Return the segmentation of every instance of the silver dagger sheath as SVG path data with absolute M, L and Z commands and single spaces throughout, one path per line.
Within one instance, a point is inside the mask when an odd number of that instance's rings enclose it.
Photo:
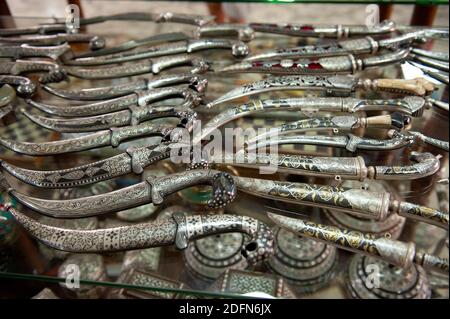
M 314 118 L 308 118 L 293 122 L 290 122 L 278 127 L 271 127 L 271 130 L 266 133 L 248 139 L 248 144 L 253 144 L 258 143 L 258 140 L 262 140 L 274 135 L 278 136 L 309 131 L 332 130 L 336 133 L 342 130 L 349 131 L 360 128 L 371 128 L 396 129 L 400 130 L 410 123 L 411 118 L 394 112 L 392 115 L 384 115 L 369 117 L 343 116 L 322 117 Z
M 22 142 L 10 139 L 0 137 L 0 145 L 18 153 L 33 156 L 47 156 L 81 151 L 108 146 L 116 147 L 121 143 L 125 141 L 150 136 L 161 136 L 168 139 L 174 127 L 167 125 L 157 125 L 147 122 L 136 126 L 123 127 L 119 128 L 112 128 L 108 130 L 104 130 L 89 134 L 83 135 L 79 137 L 55 141 L 38 143 L 26 142 Z
M 95 68 L 82 68 L 67 66 L 63 68 L 69 75 L 80 78 L 93 80 L 94 79 L 108 79 L 133 76 L 148 73 L 158 74 L 164 69 L 182 66 L 192 66 L 191 73 L 203 73 L 209 70 L 209 65 L 205 60 L 188 55 L 181 55 L 177 56 L 160 58 L 153 60 L 149 60 L 129 65 L 124 65 L 111 67 Z
M 406 202 L 400 202 L 396 200 L 391 200 L 390 193 L 384 192 L 374 192 L 361 189 L 357 189 L 308 184 L 302 183 L 279 181 L 242 177 L 234 177 L 238 190 L 260 197 L 292 203 L 323 208 L 327 208 L 365 218 L 380 220 L 384 220 L 388 215 L 389 211 L 396 213 L 404 217 L 413 219 L 432 224 L 445 229 L 449 228 L 449 213 L 430 208 Z
M 356 152 L 357 150 L 376 151 L 385 151 L 397 149 L 412 145 L 414 141 L 413 136 L 400 135 L 396 131 L 390 134 L 394 137 L 385 140 L 360 137 L 349 133 L 347 136 L 322 136 L 318 135 L 312 136 L 308 135 L 286 136 L 282 136 L 264 141 L 259 141 L 258 144 L 252 144 L 247 146 L 247 150 L 252 150 L 267 147 L 273 145 L 284 145 L 288 144 L 313 145 L 328 147 L 333 147 L 344 148 L 351 152 Z
M 236 186 L 232 176 L 227 173 L 208 169 L 196 169 L 159 177 L 152 176 L 140 183 L 110 192 L 92 196 L 66 200 L 52 200 L 36 198 L 20 193 L 9 187 L 3 175 L 1 188 L 14 198 L 24 205 L 37 212 L 56 218 L 81 218 L 125 210 L 134 207 L 150 203 L 157 205 L 163 203 L 164 199 L 168 196 L 186 188 L 198 185 L 208 185 L 212 186 L 212 197 L 208 202 L 209 207 L 214 208 L 218 208 L 223 207 L 233 201 L 236 195 Z
M 33 114 L 23 110 L 23 114 L 34 123 L 40 126 L 54 131 L 68 133 L 74 133 L 91 132 L 116 127 L 126 126 L 130 125 L 135 126 L 142 122 L 159 118 L 173 117 L 177 117 L 182 124 L 186 127 L 192 127 L 193 121 L 197 118 L 197 114 L 190 108 L 186 106 L 173 107 L 171 106 L 130 106 L 128 110 L 119 111 L 106 114 L 89 117 L 71 118 L 72 119 L 50 118 Z
M 325 44 L 288 48 L 281 48 L 263 52 L 252 55 L 243 60 L 248 61 L 257 61 L 270 59 L 274 60 L 285 59 L 298 59 L 316 57 L 322 57 L 346 55 L 351 54 L 355 55 L 364 54 L 374 54 L 383 49 L 395 47 L 400 47 L 406 44 L 410 44 L 416 40 L 422 38 L 424 32 L 419 31 L 405 34 L 392 38 L 381 40 L 376 40 L 369 36 L 362 38 L 346 40 Z
M 386 20 L 381 22 L 381 23 L 370 28 L 364 25 L 322 25 L 300 24 L 280 24 L 258 23 L 250 23 L 249 26 L 258 32 L 266 33 L 287 35 L 301 37 L 315 37 L 338 38 L 343 38 L 356 36 L 377 35 L 381 35 L 393 32 L 397 29 L 393 21 Z
M 0 160 L 0 166 L 6 171 L 16 178 L 28 184 L 39 187 L 48 188 L 69 188 L 87 185 L 121 176 L 130 173 L 141 174 L 146 167 L 164 159 L 169 158 L 171 149 L 170 143 L 164 142 L 157 145 L 146 146 L 135 148 L 129 148 L 124 152 L 106 159 L 83 165 L 71 168 L 58 170 L 44 171 L 34 170 L 22 168 Z
M 421 153 L 411 152 L 410 156 L 411 164 L 406 165 L 384 166 L 367 166 L 362 156 L 352 157 L 321 157 L 285 154 L 255 154 L 251 157 L 246 154 L 225 154 L 225 158 L 213 159 L 216 162 L 238 167 L 261 169 L 270 165 L 276 168 L 276 172 L 282 172 L 290 174 L 333 178 L 341 180 L 356 179 L 362 181 L 366 179 L 389 180 L 404 180 L 417 179 L 432 175 L 438 171 L 440 167 L 439 156 L 435 156 L 430 153 Z M 11 168 L 8 168 L 7 171 L 11 172 Z M 16 176 L 14 170 L 12 175 Z
M 355 73 L 368 68 L 385 66 L 405 61 L 408 57 L 410 49 L 402 49 L 394 52 L 386 53 L 381 55 L 364 58 L 358 58 L 351 54 L 343 56 L 316 58 L 295 60 L 290 59 L 270 61 L 245 61 L 232 65 L 228 66 L 217 71 L 219 73 L 257 73 L 280 74 L 325 74 L 348 73 Z
M 414 263 L 419 265 L 430 271 L 437 271 L 446 274 L 449 272 L 449 260 L 422 252 L 416 251 L 416 246 L 412 243 L 407 243 L 382 237 L 378 238 L 370 234 L 360 232 L 316 223 L 274 214 L 268 212 L 268 217 L 278 225 L 298 235 L 329 244 L 345 250 L 366 255 L 375 257 L 397 266 L 407 269 Z
M 325 111 L 332 112 L 341 112 L 354 113 L 360 111 L 366 111 L 379 110 L 400 112 L 404 114 L 415 116 L 422 114 L 422 111 L 426 104 L 423 98 L 411 96 L 402 99 L 382 100 L 364 100 L 352 98 L 325 98 L 298 98 L 269 100 L 254 100 L 239 106 L 226 109 L 214 117 L 204 126 L 200 135 L 193 138 L 194 143 L 198 143 L 216 129 L 225 124 L 235 119 L 265 111 L 292 111 L 315 112 Z
M 68 117 L 90 116 L 104 114 L 128 109 L 137 113 L 145 108 L 149 108 L 148 104 L 165 99 L 178 98 L 182 98 L 186 107 L 190 106 L 194 107 L 198 105 L 202 100 L 201 94 L 191 89 L 180 86 L 178 87 L 166 87 L 147 90 L 137 91 L 134 93 L 112 99 L 82 105 L 70 106 L 58 106 L 41 103 L 31 100 L 27 100 L 28 104 L 46 113 L 59 116 Z
M 157 221 L 128 226 L 91 230 L 79 230 L 55 227 L 40 223 L 26 216 L 13 208 L 9 208 L 9 211 L 20 224 L 34 237 L 44 244 L 56 249 L 78 253 L 102 253 L 174 245 L 179 249 L 185 249 L 191 241 L 205 237 L 223 233 L 238 232 L 246 234 L 241 250 L 242 255 L 247 263 L 246 267 L 252 266 L 267 259 L 273 255 L 274 236 L 269 227 L 256 219 L 244 216 L 226 215 L 205 216 L 201 215 L 186 216 L 185 214 L 179 213 L 167 218 L 163 218 Z
M 180 43 L 162 45 L 145 48 L 142 50 L 110 55 L 105 55 L 98 57 L 90 57 L 73 59 L 64 61 L 64 65 L 93 66 L 120 63 L 139 60 L 156 57 L 186 53 L 192 53 L 197 51 L 215 49 L 230 49 L 234 57 L 239 58 L 245 57 L 249 52 L 247 45 L 240 41 L 216 39 L 202 39 L 200 40 L 187 40 Z
M 53 86 L 43 85 L 43 89 L 52 94 L 66 99 L 79 100 L 102 100 L 126 95 L 141 90 L 147 90 L 180 84 L 188 84 L 189 87 L 201 93 L 205 91 L 207 86 L 207 80 L 199 75 L 188 73 L 183 73 L 179 74 L 164 75 L 148 79 L 140 79 L 122 84 L 114 85 L 116 86 L 97 87 L 78 90 L 62 89 L 51 87 Z
M 240 87 L 234 89 L 206 105 L 210 107 L 242 97 L 254 95 L 267 92 L 282 90 L 319 90 L 324 91 L 331 95 L 348 96 L 352 93 L 358 90 L 373 91 L 382 91 L 410 95 L 417 95 L 421 96 L 430 94 L 434 89 L 434 85 L 430 82 L 423 79 L 408 80 L 390 79 L 378 79 L 374 80 L 366 79 L 358 79 L 350 75 L 334 75 L 330 76 L 322 75 L 299 75 L 295 76 L 283 76 L 269 77 L 263 80 L 252 82 Z

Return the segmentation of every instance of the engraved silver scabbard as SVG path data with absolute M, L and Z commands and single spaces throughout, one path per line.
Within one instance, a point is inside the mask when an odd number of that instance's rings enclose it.
M 269 61 L 246 61 L 226 67 L 218 71 L 218 73 L 257 73 L 280 74 L 325 74 L 348 73 L 355 73 L 364 69 L 374 67 L 379 67 L 402 62 L 408 58 L 410 49 L 402 49 L 391 53 L 387 53 L 377 56 L 373 56 L 366 58 L 357 58 L 351 54 L 344 56 L 317 58 L 294 60 L 290 59 Z
M 195 169 L 160 177 L 150 176 L 143 182 L 111 192 L 87 197 L 65 200 L 51 200 L 31 197 L 20 193 L 6 185 L 6 180 L 3 178 L 1 187 L 22 204 L 39 213 L 56 218 L 80 218 L 99 215 L 123 210 L 150 203 L 157 205 L 161 204 L 166 197 L 179 191 L 186 188 L 197 185 L 208 185 L 212 186 L 212 198 L 208 201 L 208 205 L 213 208 L 218 208 L 223 207 L 233 201 L 236 195 L 236 187 L 233 178 L 228 174 L 223 172 L 207 169 Z
M 267 33 L 287 35 L 301 37 L 315 37 L 338 38 L 343 38 L 357 36 L 376 35 L 380 35 L 393 32 L 397 29 L 394 22 L 389 20 L 386 20 L 375 26 L 370 28 L 364 25 L 322 25 L 300 24 L 279 24 L 257 23 L 250 23 L 249 26 L 258 32 Z
M 34 123 L 40 126 L 54 131 L 68 133 L 75 133 L 92 132 L 106 129 L 114 127 L 120 127 L 129 125 L 134 126 L 145 121 L 161 118 L 174 117 L 178 118 L 180 123 L 185 127 L 192 127 L 194 121 L 197 117 L 197 113 L 190 108 L 185 106 L 174 107 L 166 106 L 130 106 L 128 110 L 125 110 L 96 116 L 65 119 L 59 118 L 51 118 L 33 114 L 23 110 L 23 114 Z
M 126 77 L 148 73 L 158 74 L 165 69 L 181 66 L 192 66 L 191 73 L 200 74 L 209 70 L 210 66 L 205 60 L 188 55 L 178 55 L 180 56 L 165 57 L 157 59 L 144 61 L 128 65 L 124 65 L 111 67 L 95 68 L 81 68 L 69 66 L 65 66 L 64 69 L 69 75 L 84 79 L 108 79 Z
M 65 60 L 64 65 L 92 66 L 103 65 L 127 62 L 163 56 L 186 53 L 192 53 L 197 51 L 215 49 L 230 49 L 234 57 L 239 58 L 245 57 L 249 52 L 247 45 L 240 41 L 215 39 L 203 39 L 199 40 L 187 40 L 182 43 L 168 44 L 151 47 L 147 47 L 141 50 L 117 54 L 107 55 L 96 57 L 79 58 L 70 60 Z
M 416 246 L 412 243 L 407 243 L 382 237 L 378 238 L 370 234 L 362 233 L 357 231 L 344 229 L 332 226 L 323 225 L 298 219 L 268 213 L 269 218 L 278 225 L 301 236 L 316 240 L 321 241 L 339 248 L 362 254 L 379 258 L 391 264 L 404 268 L 409 268 L 414 262 L 428 270 L 436 271 L 447 274 L 449 270 L 449 264 L 448 260 L 435 256 L 420 252 L 416 252 Z
M 72 106 L 59 106 L 46 104 L 27 99 L 28 104 L 48 114 L 66 117 L 71 117 L 90 116 L 104 114 L 128 109 L 133 111 L 133 109 L 137 112 L 145 107 L 151 107 L 147 105 L 164 99 L 183 98 L 183 107 L 194 107 L 200 104 L 202 100 L 202 95 L 192 89 L 181 86 L 175 87 L 166 87 L 147 90 L 138 90 L 131 94 L 107 100 L 100 101 L 88 104 Z
M 232 232 L 239 232 L 248 235 L 242 246 L 241 253 L 246 260 L 249 267 L 267 259 L 273 254 L 274 236 L 269 227 L 257 220 L 249 217 L 229 215 L 194 215 L 188 216 L 182 213 L 175 214 L 171 217 L 163 218 L 153 222 L 134 225 L 111 228 L 91 230 L 79 230 L 55 227 L 40 223 L 26 216 L 13 208 L 9 208 L 10 212 L 21 225 L 34 237 L 46 245 L 56 249 L 78 253 L 102 253 L 174 245 L 179 249 L 185 249 L 190 241 L 213 235 Z
M 326 136 L 316 135 L 312 136 L 308 135 L 286 136 L 282 136 L 260 141 L 256 144 L 247 145 L 247 150 L 253 150 L 270 146 L 270 145 L 301 144 L 343 148 L 351 152 L 355 152 L 356 150 L 379 151 L 385 151 L 392 150 L 412 145 L 415 139 L 410 136 L 402 135 L 392 131 L 388 134 L 393 137 L 384 140 L 361 137 L 351 134 L 344 136 Z
M 121 143 L 125 141 L 151 136 L 161 136 L 164 138 L 169 138 L 174 128 L 168 125 L 158 125 L 147 122 L 136 126 L 132 126 L 116 128 L 112 128 L 108 130 L 104 130 L 74 138 L 48 142 L 37 143 L 17 141 L 0 137 L 0 145 L 18 153 L 33 156 L 47 156 L 81 151 L 108 146 L 116 147 Z
M 50 188 L 69 188 L 87 185 L 121 176 L 130 173 L 141 174 L 146 167 L 164 159 L 169 158 L 171 148 L 170 143 L 166 142 L 160 144 L 135 148 L 129 148 L 124 152 L 106 159 L 83 165 L 65 169 L 45 171 L 27 169 L 15 166 L 0 159 L 0 164 L 3 169 L 16 178 L 26 183 L 37 187 Z
M 207 82 L 206 78 L 195 74 L 187 73 L 182 73 L 180 74 L 176 74 L 164 75 L 147 79 L 145 78 L 113 86 L 99 87 L 94 87 L 85 89 L 75 90 L 54 88 L 54 87 L 47 85 L 42 85 L 43 89 L 52 94 L 66 99 L 79 100 L 101 100 L 123 96 L 141 90 L 147 90 L 181 84 L 188 84 L 189 87 L 202 94 L 207 88 Z
M 375 80 L 365 79 L 358 79 L 349 75 L 333 75 L 329 76 L 323 75 L 299 75 L 295 76 L 283 76 L 269 77 L 263 80 L 250 83 L 232 90 L 215 100 L 207 104 L 208 108 L 234 99 L 273 91 L 284 90 L 317 90 L 324 91 L 331 95 L 347 96 L 358 90 L 384 91 L 401 94 L 422 96 L 430 94 L 434 89 L 434 84 L 423 79 L 407 80 L 377 79 Z

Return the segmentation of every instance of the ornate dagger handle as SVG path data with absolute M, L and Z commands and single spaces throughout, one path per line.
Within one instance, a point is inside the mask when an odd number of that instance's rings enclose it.
M 36 86 L 29 78 L 20 76 L 10 75 L 0 75 L 0 85 L 7 84 L 11 85 L 16 87 L 16 91 L 18 95 L 25 97 L 29 97 L 34 94 L 36 90 Z
M 411 80 L 389 79 L 363 80 L 360 84 L 363 88 L 373 90 L 390 92 L 394 93 L 407 94 L 411 95 L 424 96 L 431 94 L 435 89 L 434 85 L 430 82 L 422 78 L 419 78 Z
M 171 97 L 182 97 L 185 101 L 193 106 L 198 106 L 202 101 L 201 94 L 189 88 L 181 86 L 177 87 L 167 87 L 155 89 L 135 91 L 138 96 L 138 106 L 144 106 L 160 99 Z
M 17 75 L 24 73 L 28 73 L 45 71 L 48 73 L 40 77 L 39 81 L 42 83 L 60 82 L 66 78 L 65 70 L 61 69 L 59 65 L 55 63 L 46 61 L 35 61 L 17 60 L 14 62 L 2 62 L 0 65 L 0 74 L 4 74 Z
M 358 216 L 371 219 L 382 220 L 388 215 L 390 193 L 371 192 L 360 189 L 352 189 L 291 182 L 287 182 L 240 177 L 235 177 L 235 179 L 238 189 L 248 193 L 267 198 L 311 206 L 328 208 Z
M 93 230 L 79 230 L 55 227 L 40 223 L 26 216 L 13 208 L 9 208 L 10 212 L 21 225 L 34 237 L 46 245 L 61 250 L 77 253 L 99 253 L 156 247 L 175 244 L 180 249 L 185 249 L 189 241 L 216 234 L 232 232 L 239 232 L 249 235 L 250 239 L 244 242 L 242 248 L 242 254 L 247 261 L 249 266 L 269 258 L 273 253 L 274 237 L 268 226 L 252 218 L 240 216 L 226 215 L 205 216 L 201 215 L 187 216 L 179 213 L 167 218 L 162 218 L 150 223 L 144 223 L 135 225 Z
M 273 214 L 268 212 L 269 218 L 281 227 L 291 231 L 301 236 L 324 242 L 339 248 L 362 254 L 379 258 L 387 262 L 400 267 L 405 268 L 411 267 L 412 263 L 417 263 L 427 269 L 441 272 L 448 273 L 448 261 L 434 256 L 427 255 L 427 262 L 421 253 L 417 254 L 413 243 L 409 243 L 388 239 L 383 237 L 377 238 L 370 234 L 362 233 L 357 231 L 338 228 L 333 226 L 329 226 Z

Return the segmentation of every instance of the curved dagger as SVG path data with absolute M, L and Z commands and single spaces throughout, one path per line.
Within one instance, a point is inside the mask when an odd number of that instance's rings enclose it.
M 97 50 L 102 49 L 105 45 L 105 39 L 96 35 L 82 34 L 58 33 L 59 34 L 47 35 L 41 35 L 22 37 L 0 37 L 0 43 L 17 44 L 26 44 L 39 46 L 52 45 L 59 45 L 65 43 L 81 43 L 85 42 L 89 44 L 91 50 Z
M 56 218 L 81 218 L 115 212 L 124 210 L 145 204 L 151 203 L 158 205 L 162 203 L 166 197 L 183 189 L 197 185 L 210 185 L 213 189 L 213 196 L 208 202 L 209 207 L 216 208 L 223 207 L 233 201 L 236 195 L 236 187 L 233 178 L 228 174 L 223 172 L 207 169 L 195 169 L 160 177 L 150 176 L 143 182 L 111 192 L 87 197 L 65 200 L 52 200 L 36 198 L 25 195 L 18 192 L 8 186 L 4 176 L 1 187 L 8 192 L 9 195 L 16 199 L 22 204 L 39 213 Z
M 71 51 L 70 45 L 66 43 L 62 43 L 64 44 L 53 46 L 33 46 L 28 44 L 14 45 L 0 45 L 0 57 L 8 57 L 16 59 L 27 57 L 47 57 L 56 60 L 61 56 L 67 52 Z
M 380 100 L 363 100 L 352 98 L 329 97 L 331 98 L 294 98 L 270 100 L 254 100 L 242 105 L 224 110 L 209 121 L 203 128 L 200 136 L 193 136 L 194 144 L 198 143 L 216 129 L 225 124 L 231 121 L 248 115 L 266 111 L 292 111 L 315 112 L 325 111 L 354 113 L 360 111 L 382 110 L 385 111 L 395 111 L 414 116 L 420 115 L 426 105 L 426 101 L 422 98 L 418 97 L 407 97 L 402 99 Z
M 46 171 L 32 170 L 15 166 L 0 159 L 0 166 L 6 171 L 23 182 L 34 186 L 46 188 L 69 188 L 91 184 L 101 181 L 110 179 L 130 173 L 141 174 L 146 167 L 163 159 L 169 158 L 171 147 L 170 143 L 166 142 L 160 144 L 135 148 L 129 148 L 124 152 L 106 159 L 75 167 L 66 169 Z
M 50 118 L 33 114 L 23 110 L 23 113 L 26 117 L 39 126 L 58 132 L 75 133 L 91 132 L 115 127 L 128 126 L 128 125 L 135 126 L 144 121 L 168 117 L 177 117 L 185 127 L 192 127 L 193 121 L 197 118 L 197 114 L 191 108 L 184 106 L 175 107 L 167 106 L 141 106 L 139 107 L 131 107 L 127 110 L 89 117 L 71 118 L 72 119 Z
M 246 154 L 225 154 L 224 158 L 213 158 L 214 162 L 238 167 L 257 168 L 261 169 L 266 166 L 271 165 L 275 167 L 277 171 L 291 174 L 311 176 L 328 177 L 339 179 L 356 179 L 362 181 L 366 179 L 389 180 L 402 180 L 417 179 L 432 175 L 438 171 L 440 167 L 439 156 L 435 156 L 430 153 L 423 153 L 411 152 L 410 159 L 413 163 L 409 165 L 385 166 L 366 166 L 364 159 L 360 156 L 354 157 L 323 157 L 283 154 L 255 154 L 251 157 Z
M 36 86 L 29 78 L 21 76 L 13 75 L 0 75 L 0 86 L 4 84 L 8 84 L 15 87 L 16 91 L 18 95 L 24 97 L 28 97 L 32 96 L 35 92 L 36 90 Z
M 98 57 L 90 57 L 73 59 L 64 61 L 64 65 L 94 66 L 126 62 L 150 58 L 185 53 L 190 53 L 202 50 L 217 49 L 230 49 L 234 57 L 239 58 L 245 57 L 249 52 L 249 48 L 244 43 L 240 41 L 216 39 L 204 39 L 199 40 L 187 40 L 180 43 L 160 45 L 159 46 L 147 47 L 138 51 L 133 51 L 124 53 L 109 55 L 105 55 Z
M 388 216 L 388 212 L 396 213 L 404 217 L 413 219 L 438 226 L 448 230 L 449 224 L 449 213 L 414 204 L 390 199 L 390 194 L 386 192 L 374 192 L 361 189 L 357 189 L 290 182 L 267 180 L 243 177 L 234 177 L 238 190 L 257 196 L 291 203 L 330 209 L 354 215 L 358 217 L 379 220 L 383 220 Z
M 196 74 L 186 73 L 182 73 L 180 74 L 173 74 L 156 77 L 152 77 L 151 79 L 140 79 L 122 84 L 114 85 L 116 86 L 97 87 L 78 90 L 64 89 L 53 88 L 53 87 L 46 85 L 42 85 L 43 89 L 52 94 L 66 99 L 81 100 L 102 100 L 122 96 L 133 93 L 140 90 L 147 90 L 180 84 L 188 84 L 188 87 L 193 89 L 202 94 L 206 90 L 207 84 L 207 79 Z
M 156 13 L 131 12 L 127 13 L 123 13 L 106 16 L 97 16 L 89 18 L 81 18 L 79 22 L 81 26 L 94 24 L 109 21 L 152 21 L 158 23 L 168 22 L 188 24 L 199 26 L 205 25 L 211 22 L 215 18 L 212 16 L 188 15 L 168 12 Z M 50 24 L 43 24 L 36 26 L 24 28 L 10 29 L 0 29 L 0 35 L 3 36 L 37 34 L 46 34 L 56 32 L 67 32 L 67 26 L 63 21 Z
M 59 116 L 68 117 L 74 117 L 98 115 L 129 109 L 136 112 L 140 109 L 149 108 L 148 104 L 165 99 L 180 98 L 184 99 L 183 105 L 187 107 L 196 107 L 202 100 L 201 94 L 191 89 L 181 86 L 175 87 L 166 87 L 147 90 L 138 90 L 131 94 L 111 99 L 88 104 L 71 106 L 67 107 L 61 106 L 56 106 L 42 103 L 31 100 L 27 100 L 28 104 L 46 113 Z
M 282 136 L 260 141 L 256 144 L 251 144 L 247 146 L 247 150 L 252 150 L 267 147 L 271 145 L 299 144 L 316 145 L 320 146 L 344 148 L 351 152 L 355 152 L 356 150 L 383 151 L 392 150 L 408 146 L 414 142 L 414 138 L 412 136 L 402 135 L 395 131 L 388 132 L 391 137 L 392 138 L 384 140 L 359 137 L 349 133 L 347 136 L 325 136 L 317 135 L 311 136 L 307 135 L 287 136 Z
M 66 74 L 62 68 L 56 63 L 47 61 L 37 61 L 17 60 L 13 62 L 4 62 L 0 63 L 0 74 L 15 75 L 23 74 L 24 73 L 47 72 L 47 74 L 42 75 L 39 81 L 42 83 L 60 82 L 66 78 Z
M 317 57 L 326 57 L 353 54 L 353 55 L 366 54 L 374 54 L 383 49 L 396 47 L 396 48 L 406 44 L 410 44 L 419 39 L 423 39 L 424 31 L 417 31 L 391 38 L 382 40 L 376 40 L 369 36 L 362 38 L 346 40 L 331 43 L 316 45 L 311 45 L 289 48 L 281 48 L 258 53 L 250 56 L 244 59 L 246 61 L 254 61 L 270 59 L 274 60 L 285 59 L 297 59 Z
M 391 115 L 384 115 L 368 117 L 344 116 L 321 117 L 317 118 L 309 118 L 287 123 L 277 127 L 271 127 L 271 130 L 265 133 L 261 134 L 249 139 L 247 143 L 252 144 L 258 143 L 258 140 L 262 140 L 266 139 L 270 136 L 275 135 L 279 136 L 293 133 L 297 133 L 309 131 L 327 130 L 332 129 L 336 133 L 341 130 L 348 131 L 360 128 L 384 128 L 401 130 L 410 123 L 411 119 L 410 118 L 399 113 L 394 113 Z
M 60 228 L 40 223 L 26 216 L 13 208 L 9 208 L 9 211 L 22 226 L 34 237 L 46 245 L 58 249 L 78 253 L 100 253 L 174 245 L 179 249 L 185 249 L 190 241 L 217 234 L 233 232 L 240 232 L 248 235 L 250 239 L 246 239 L 242 247 L 241 252 L 249 266 L 265 260 L 273 254 L 274 237 L 268 226 L 253 218 L 242 216 L 227 215 L 213 216 L 196 215 L 188 216 L 179 212 L 170 217 L 161 219 L 157 221 L 129 226 L 91 230 L 80 230 Z
M 206 105 L 209 107 L 235 99 L 246 96 L 254 95 L 266 92 L 282 90 L 320 90 L 325 91 L 330 94 L 337 94 L 341 96 L 346 96 L 357 90 L 385 91 L 402 94 L 413 95 L 419 95 L 421 96 L 430 94 L 435 89 L 432 83 L 421 78 L 412 80 L 375 79 L 377 80 L 363 79 L 358 79 L 349 75 L 334 75 L 330 76 L 322 75 L 298 75 L 296 76 L 285 76 L 269 77 L 263 80 L 252 82 L 232 90 L 215 100 Z
M 168 125 L 157 125 L 146 122 L 136 126 L 123 127 L 100 131 L 74 138 L 62 140 L 38 143 L 24 142 L 17 141 L 0 137 L 0 145 L 5 147 L 18 153 L 34 156 L 47 156 L 81 151 L 108 146 L 116 147 L 121 143 L 128 140 L 136 139 L 148 136 L 162 136 L 164 139 L 169 137 L 174 128 Z
M 95 68 L 81 68 L 68 66 L 63 68 L 69 75 L 84 79 L 106 79 L 126 77 L 148 73 L 158 74 L 165 69 L 180 66 L 192 66 L 191 73 L 203 73 L 209 70 L 210 66 L 205 60 L 188 55 L 178 55 L 180 56 L 165 57 L 157 59 L 145 61 L 128 65 L 124 65 L 111 67 Z
M 405 61 L 408 57 L 410 49 L 403 49 L 393 52 L 377 56 L 373 56 L 366 58 L 357 58 L 351 54 L 344 56 L 316 58 L 295 60 L 290 59 L 270 61 L 246 61 L 225 67 L 217 71 L 219 73 L 258 73 L 281 74 L 325 74 L 348 73 L 354 73 L 363 70 L 367 68 L 383 66 L 398 63 Z
M 379 258 L 391 264 L 404 268 L 409 268 L 414 263 L 419 265 L 430 271 L 436 271 L 448 274 L 449 270 L 449 264 L 448 259 L 444 259 L 436 256 L 416 251 L 416 246 L 412 243 L 407 243 L 382 237 L 377 238 L 370 234 L 340 228 L 332 226 L 324 225 L 274 214 L 268 212 L 268 217 L 279 226 L 301 236 L 326 243 L 342 249 L 362 254 Z
M 380 23 L 370 28 L 364 25 L 333 25 L 285 24 L 254 23 L 250 23 L 249 26 L 258 32 L 266 33 L 279 34 L 302 37 L 316 37 L 339 38 L 343 38 L 355 36 L 375 35 L 379 35 L 394 32 L 396 29 L 395 23 L 389 20 L 385 20 Z

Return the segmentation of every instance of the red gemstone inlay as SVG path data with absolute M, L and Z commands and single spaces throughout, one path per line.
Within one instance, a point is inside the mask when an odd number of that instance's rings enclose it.
M 322 67 L 320 63 L 311 63 L 308 65 L 308 69 L 322 69 Z
M 306 26 L 301 26 L 300 30 L 305 31 L 314 31 L 314 27 L 309 25 L 304 25 Z

